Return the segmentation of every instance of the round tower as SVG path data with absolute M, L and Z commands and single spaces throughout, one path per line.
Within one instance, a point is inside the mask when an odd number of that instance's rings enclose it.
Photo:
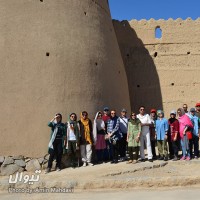
M 93 119 L 95 112 L 103 108 L 104 105 L 117 109 L 117 111 L 123 107 L 130 109 L 130 103 L 126 76 L 123 64 L 111 18 L 107 0 L 61 0 L 57 1 L 53 0 L 2 0 L 0 3 L 0 61 L 1 65 L 0 82 L 0 108 L 1 112 L 0 129 L 1 137 L 3 141 L 0 146 L 0 151 L 2 155 L 14 155 L 21 154 L 34 157 L 41 156 L 47 152 L 47 147 L 50 131 L 46 123 L 53 117 L 56 112 L 61 112 L 63 115 L 63 120 L 66 121 L 70 112 L 76 112 L 79 116 L 81 111 L 87 110 L 91 119 Z

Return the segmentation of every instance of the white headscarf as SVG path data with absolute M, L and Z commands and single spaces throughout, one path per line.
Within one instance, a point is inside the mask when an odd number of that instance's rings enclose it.
M 103 120 L 102 119 L 98 119 L 98 114 L 102 112 L 99 112 L 101 111 L 97 112 L 94 120 L 93 132 L 94 144 L 96 144 L 97 138 L 97 130 L 105 129 L 105 124 Z

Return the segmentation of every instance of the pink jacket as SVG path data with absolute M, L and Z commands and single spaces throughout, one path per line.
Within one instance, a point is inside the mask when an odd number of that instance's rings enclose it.
M 191 127 L 189 128 L 193 128 L 193 125 L 189 117 L 185 114 L 180 117 L 179 118 L 179 129 L 180 137 L 183 138 L 183 132 L 186 126 Z

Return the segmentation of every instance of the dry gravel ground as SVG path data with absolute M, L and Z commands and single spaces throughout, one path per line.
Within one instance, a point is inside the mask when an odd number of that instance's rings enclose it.
M 31 186 L 23 184 L 16 184 L 14 188 L 26 188 L 30 190 L 38 187 L 43 188 L 52 188 L 50 187 L 64 188 L 74 186 L 74 193 L 54 193 L 50 192 L 42 193 L 43 192 L 28 194 L 16 193 L 12 192 L 8 193 L 8 177 L 0 177 L 0 199 L 49 199 L 96 199 L 96 200 L 104 198 L 113 199 L 125 199 L 133 197 L 136 198 L 144 199 L 148 197 L 148 200 L 155 199 L 171 199 L 182 200 L 190 198 L 193 200 L 200 199 L 200 158 L 199 160 L 185 161 L 179 161 L 175 162 L 171 161 L 166 162 L 156 161 L 152 163 L 148 162 L 133 164 L 119 163 L 114 165 L 109 163 L 99 165 L 76 168 L 77 169 L 69 168 L 65 169 L 59 172 L 52 172 L 48 174 L 44 174 L 44 172 L 40 175 L 40 179 L 38 183 L 35 183 Z

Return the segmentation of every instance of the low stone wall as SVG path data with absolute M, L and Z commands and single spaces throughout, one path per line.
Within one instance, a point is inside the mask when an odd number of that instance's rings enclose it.
M 0 175 L 3 176 L 11 175 L 16 173 L 19 172 L 27 171 L 28 172 L 33 172 L 36 170 L 43 170 L 47 168 L 48 161 L 49 157 L 49 154 L 47 154 L 43 157 L 39 158 L 34 158 L 26 157 L 21 155 L 17 156 L 0 156 Z M 65 153 L 62 157 L 62 168 L 65 168 L 70 166 L 70 160 L 68 155 L 66 154 Z M 56 167 L 56 163 L 54 160 L 52 168 L 54 168 Z

